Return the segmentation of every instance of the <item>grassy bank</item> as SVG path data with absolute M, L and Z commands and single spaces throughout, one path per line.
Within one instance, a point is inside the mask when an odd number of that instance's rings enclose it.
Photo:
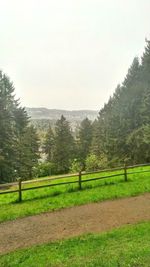
M 0 261 L 0 266 L 3 267 L 44 267 L 71 267 L 118 267 L 148 267 L 150 262 L 150 223 L 143 223 L 141 224 L 135 225 L 121 228 L 107 233 L 92 235 L 94 234 L 85 235 L 80 237 L 49 244 L 32 247 L 28 249 L 20 250 L 16 252 L 1 256 Z
M 69 185 L 59 186 L 28 191 L 23 192 L 23 203 L 17 203 L 18 193 L 11 194 L 7 195 L 0 195 L 0 222 L 8 220 L 12 220 L 17 218 L 35 214 L 38 214 L 42 212 L 51 211 L 58 209 L 79 205 L 92 202 L 102 201 L 108 199 L 112 199 L 133 196 L 147 192 L 150 192 L 150 173 L 141 173 L 137 174 L 133 174 L 128 176 L 128 182 L 124 182 L 124 177 L 120 176 L 104 180 L 94 181 L 86 183 L 83 183 L 83 188 L 80 192 L 78 189 L 78 184 L 73 185 Z M 91 177 L 99 177 L 100 174 L 93 175 L 84 176 L 84 179 Z M 146 170 L 150 169 L 150 167 L 142 167 L 142 169 Z M 112 173 L 103 173 L 102 175 L 109 175 Z M 69 180 L 64 178 L 63 181 Z M 73 178 L 69 178 L 72 180 L 77 178 Z M 142 170 L 139 167 L 138 170 Z M 23 186 L 29 186 L 28 184 Z M 116 174 L 119 172 L 117 170 Z

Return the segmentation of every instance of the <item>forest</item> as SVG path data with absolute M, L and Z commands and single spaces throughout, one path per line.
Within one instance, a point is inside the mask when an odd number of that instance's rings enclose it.
M 63 115 L 56 122 L 53 127 L 49 126 L 44 137 L 40 141 L 36 128 L 32 125 L 25 109 L 20 105 L 20 100 L 16 100 L 14 85 L 6 74 L 0 70 L 0 183 L 14 181 L 20 177 L 24 180 L 54 174 L 59 174 L 84 170 L 91 170 L 102 169 L 106 167 L 113 167 L 125 164 L 134 164 L 150 162 L 150 41 L 146 39 L 146 44 L 144 52 L 140 59 L 135 57 L 131 65 L 123 82 L 117 86 L 113 94 L 108 101 L 99 112 L 97 119 L 93 122 L 86 117 L 81 123 L 79 128 L 74 135 L 69 123 Z

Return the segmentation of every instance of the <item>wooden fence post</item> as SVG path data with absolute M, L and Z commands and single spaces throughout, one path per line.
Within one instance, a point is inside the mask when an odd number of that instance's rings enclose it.
M 79 190 L 83 189 L 82 188 L 82 172 L 80 170 L 79 175 Z
M 18 190 L 19 194 L 19 202 L 23 201 L 22 200 L 22 196 L 21 183 L 22 181 L 20 177 L 18 180 L 19 192 Z
M 127 182 L 128 181 L 127 176 L 127 167 L 125 162 L 124 167 L 124 174 L 125 182 Z

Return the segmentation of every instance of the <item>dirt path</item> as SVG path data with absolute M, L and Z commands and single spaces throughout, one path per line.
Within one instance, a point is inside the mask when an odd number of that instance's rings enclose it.
M 131 224 L 142 221 L 146 221 L 150 220 L 150 194 L 145 194 L 140 196 L 116 200 L 110 201 L 105 201 L 100 203 L 96 203 L 73 207 L 49 213 L 45 213 L 38 215 L 15 220 L 0 224 L 0 253 L 3 254 L 21 248 L 27 247 L 35 244 L 39 244 L 60 239 L 67 238 L 80 235 L 84 233 L 93 233 L 106 231 L 126 224 Z

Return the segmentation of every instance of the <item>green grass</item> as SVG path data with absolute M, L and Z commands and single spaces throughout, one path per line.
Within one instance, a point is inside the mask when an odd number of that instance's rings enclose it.
M 53 243 L 36 246 L 26 249 L 21 250 L 8 254 L 1 256 L 0 261 L 0 266 L 3 267 L 62 267 L 129 267 L 150 267 L 150 223 L 147 222 L 131 226 L 124 227 L 113 231 L 101 234 L 93 234 L 85 235 L 75 238 Z
M 79 205 L 92 202 L 96 202 L 105 200 L 125 197 L 138 195 L 146 192 L 150 192 L 150 172 L 148 173 L 133 174 L 128 176 L 129 178 L 128 182 L 124 182 L 124 177 L 122 176 L 101 180 L 85 183 L 83 183 L 83 190 L 79 191 L 78 188 L 78 184 L 70 185 L 66 185 L 33 190 L 23 192 L 23 203 L 17 203 L 18 193 L 11 194 L 5 195 L 0 195 L 0 222 L 16 219 L 17 218 L 35 214 L 38 214 L 42 212 L 51 211 L 58 209 Z M 150 170 L 150 166 L 148 167 L 136 168 L 135 171 L 143 169 L 144 170 Z M 84 176 L 84 179 L 91 177 L 99 177 L 99 174 Z M 103 173 L 100 175 L 109 175 L 112 173 Z M 63 181 L 68 181 L 68 177 L 66 180 L 64 177 Z M 56 182 L 60 182 L 63 180 L 57 180 Z M 27 187 L 32 185 L 23 185 Z M 78 178 L 73 178 L 70 180 L 77 179 Z M 121 172 L 116 171 L 116 174 Z M 41 185 L 43 183 L 37 183 Z M 36 184 L 32 184 L 33 186 Z

